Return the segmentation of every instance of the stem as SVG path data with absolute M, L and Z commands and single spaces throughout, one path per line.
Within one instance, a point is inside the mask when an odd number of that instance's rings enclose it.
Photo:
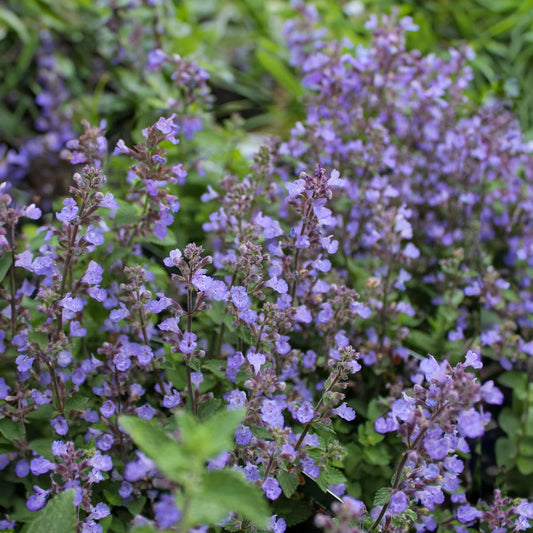
M 391 269 L 390 262 L 387 266 L 387 270 L 384 281 L 383 288 L 382 306 L 380 316 L 380 353 L 383 357 L 384 344 L 386 331 L 388 310 L 387 312 L 388 300 L 388 291 L 390 279 Z
M 191 410 L 194 416 L 197 417 L 197 407 L 195 397 L 193 393 L 192 383 L 191 376 L 191 369 L 188 363 L 186 365 L 186 370 L 187 388 L 189 397 L 191 404 Z M 192 291 L 190 286 L 187 290 L 187 332 L 192 334 Z
M 56 409 L 59 414 L 62 415 L 64 414 L 64 400 L 62 394 L 60 393 L 60 389 L 58 380 L 54 365 L 52 361 L 48 361 L 48 366 L 50 370 L 52 384 L 56 401 Z
M 400 483 L 401 475 L 407 461 L 410 451 L 416 451 L 430 426 L 430 422 L 434 420 L 449 404 L 446 403 L 438 409 L 430 418 L 427 425 L 423 428 L 413 442 L 404 453 L 395 473 L 392 488 L 393 490 L 397 489 Z M 384 505 L 379 515 L 370 528 L 371 531 L 376 528 L 381 521 L 387 510 L 390 502 L 384 503 Z
M 187 533 L 188 529 L 187 528 L 187 522 L 186 518 L 188 511 L 188 510 L 190 503 L 190 499 L 186 497 L 183 504 L 181 511 L 181 515 L 179 521 L 177 525 L 177 531 L 180 533 Z
M 16 332 L 17 312 L 16 314 L 16 303 L 15 299 L 16 293 L 15 266 L 15 229 L 13 224 L 10 228 L 11 237 L 11 241 L 10 245 L 11 251 L 10 279 L 10 288 L 11 294 L 10 298 L 11 312 L 11 328 L 12 338 L 15 336 Z
M 339 375 L 337 375 L 332 381 L 328 389 L 324 391 L 324 393 L 315 407 L 314 410 L 315 414 L 322 407 L 324 400 L 325 394 L 331 391 L 339 379 Z M 313 419 L 307 423 L 294 448 L 296 452 L 303 442 L 312 425 L 314 421 Z
M 145 345 L 149 347 L 150 345 L 147 332 L 144 308 L 141 307 L 139 310 L 140 320 L 141 329 L 143 338 Z M 164 396 L 165 392 L 164 384 L 161 377 L 160 373 L 158 372 L 154 361 L 151 365 L 156 376 L 156 378 L 159 385 L 161 394 Z

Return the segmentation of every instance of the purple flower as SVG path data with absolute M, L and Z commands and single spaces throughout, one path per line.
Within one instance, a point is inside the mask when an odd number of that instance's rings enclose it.
M 119 495 L 123 498 L 127 498 L 133 491 L 133 486 L 127 481 L 123 481 L 118 491 Z
M 96 440 L 96 444 L 97 448 L 102 451 L 106 451 L 110 450 L 114 442 L 113 436 L 108 433 L 106 433 Z
M 437 460 L 441 460 L 445 458 L 448 453 L 450 443 L 448 438 L 438 438 L 426 437 L 424 440 L 424 447 L 432 459 Z
M 272 288 L 275 291 L 281 294 L 284 294 L 288 292 L 288 286 L 284 279 L 279 279 L 275 276 L 271 277 L 266 283 L 265 281 L 265 286 Z
M 91 512 L 89 516 L 89 519 L 96 520 L 100 520 L 107 517 L 110 513 L 110 510 L 108 506 L 104 503 L 100 502 L 91 509 Z
M 124 372 L 128 370 L 131 366 L 131 360 L 125 352 L 121 350 L 113 358 L 113 362 L 116 367 L 118 371 Z
M 241 286 L 235 286 L 230 290 L 231 300 L 238 310 L 245 311 L 249 309 L 251 305 L 251 301 L 247 293 L 245 288 Z
M 484 383 L 481 388 L 481 394 L 485 402 L 496 405 L 501 405 L 503 402 L 503 395 L 501 391 L 495 386 L 493 381 L 491 380 Z
M 15 361 L 17 366 L 17 370 L 22 373 L 29 371 L 32 367 L 33 362 L 35 358 L 25 355 L 19 355 L 16 359 Z
M 21 478 L 25 477 L 29 474 L 30 470 L 30 466 L 27 460 L 25 459 L 21 459 L 16 463 L 15 468 L 15 472 L 17 476 L 17 477 Z
M 31 460 L 30 469 L 32 473 L 37 476 L 38 475 L 44 474 L 50 471 L 55 469 L 55 464 L 41 456 L 38 457 Z
M 273 532 L 274 533 L 285 533 L 286 529 L 286 523 L 284 519 L 282 518 L 277 519 L 277 515 L 273 515 L 270 519 L 269 524 L 269 530 Z
M 265 423 L 275 427 L 280 427 L 281 429 L 284 425 L 284 419 L 282 413 L 282 409 L 278 403 L 274 400 L 263 399 L 261 411 L 261 418 Z
M 397 514 L 404 512 L 407 508 L 409 504 L 407 496 L 401 491 L 397 491 L 392 494 L 390 501 L 390 507 L 391 511 Z
M 164 264 L 168 267 L 178 266 L 179 263 L 182 259 L 182 254 L 180 250 L 179 249 L 175 249 L 170 252 L 169 257 L 168 257 L 163 260 Z
M 231 391 L 224 394 L 223 399 L 228 402 L 228 407 L 227 405 L 228 410 L 238 409 L 243 408 L 246 404 L 246 393 L 237 389 Z
M 156 520 L 161 528 L 166 529 L 170 528 L 179 521 L 181 514 L 175 503 L 174 498 L 171 494 L 162 494 L 158 502 L 154 503 L 153 507 Z
M 149 459 L 141 452 L 137 452 L 138 460 L 127 463 L 124 474 L 125 479 L 130 482 L 134 482 L 138 481 L 144 477 L 149 475 L 149 473 L 155 471 L 155 466 L 154 462 Z
M 56 218 L 61 222 L 66 223 L 72 221 L 77 215 L 78 211 L 78 207 L 74 199 L 70 198 L 66 198 L 63 202 L 64 207 L 62 209 L 60 213 L 56 213 Z
M 478 353 L 472 350 L 469 350 L 466 355 L 465 360 L 464 366 L 467 367 L 471 367 L 475 369 L 481 369 L 483 366 L 483 362 L 482 364 L 481 359 Z
M 169 409 L 179 405 L 179 404 L 181 400 L 179 392 L 174 389 L 172 389 L 172 393 L 169 395 L 165 395 L 163 399 L 163 405 L 164 407 Z
M 305 472 L 309 476 L 314 479 L 318 478 L 320 474 L 320 468 L 315 464 L 314 460 L 310 457 L 305 457 L 307 458 L 302 459 L 300 463 L 301 463 L 304 474 Z
M 40 218 L 42 214 L 42 211 L 32 203 L 28 206 L 23 209 L 23 215 L 28 218 L 34 220 L 36 220 Z
M 103 268 L 98 263 L 93 260 L 91 260 L 86 271 L 81 280 L 82 281 L 90 285 L 96 285 L 100 283 L 103 278 L 102 273 L 103 275 Z
M 307 324 L 311 323 L 312 319 L 312 316 L 306 306 L 302 305 L 302 306 L 297 307 L 294 314 L 294 319 L 295 321 Z
M 183 339 L 180 341 L 179 346 L 180 351 L 185 354 L 190 354 L 195 350 L 197 345 L 196 341 L 197 337 L 195 333 L 189 332 L 183 333 Z
M 147 420 L 151 420 L 155 414 L 155 409 L 147 403 L 140 407 L 136 407 L 135 410 L 136 414 L 141 418 Z
M 87 329 L 81 326 L 80 322 L 78 320 L 74 320 L 70 322 L 69 329 L 69 335 L 72 337 L 82 337 L 86 336 L 87 332 Z
M 151 50 L 148 54 L 147 61 L 147 70 L 156 70 L 168 57 L 164 51 L 160 49 Z M 169 526 L 162 526 L 165 527 L 171 527 Z
M 269 476 L 262 484 L 262 488 L 267 498 L 271 500 L 275 500 L 281 495 L 282 491 L 277 480 Z
M 69 429 L 68 424 L 65 418 L 60 416 L 61 417 L 57 417 L 50 420 L 50 423 L 54 430 L 57 434 L 63 436 L 67 434 Z
M 116 201 L 114 198 L 113 194 L 109 192 L 107 192 L 104 197 L 102 201 L 100 202 L 100 206 L 106 208 L 110 209 L 112 211 L 117 211 L 120 207 L 120 206 Z M 118 142 L 117 145 L 118 147 Z
M 257 376 L 260 370 L 262 365 L 265 364 L 266 358 L 265 354 L 257 352 L 250 352 L 246 356 L 250 365 L 254 367 L 254 372 Z
M 474 438 L 481 437 L 484 433 L 484 428 L 483 419 L 479 412 L 472 408 L 460 413 L 457 420 L 458 424 L 458 431 L 463 437 Z
M 162 331 L 170 331 L 174 333 L 178 333 L 180 332 L 179 325 L 179 318 L 177 317 L 172 317 L 165 320 L 158 325 L 158 328 Z
M 461 523 L 465 524 L 474 520 L 481 516 L 481 512 L 474 507 L 467 505 L 462 505 L 457 510 L 457 517 Z
M 107 455 L 102 455 L 98 450 L 93 457 L 89 461 L 90 466 L 100 471 L 104 471 L 106 472 L 112 470 L 113 464 L 111 456 Z
M 106 418 L 110 418 L 115 412 L 115 404 L 110 400 L 104 402 L 100 409 L 101 414 Z
M 46 503 L 48 497 L 51 492 L 51 490 L 46 491 L 37 486 L 33 486 L 34 490 L 36 494 L 32 495 L 28 500 L 26 504 L 27 508 L 31 511 L 37 511 L 41 509 Z
M 274 220 L 268 216 L 264 216 L 260 213 L 258 213 L 255 218 L 254 222 L 264 229 L 264 235 L 265 239 L 271 239 L 284 234 L 278 221 Z
M 356 414 L 355 411 L 344 402 L 344 403 L 335 409 L 332 410 L 333 413 L 347 421 L 351 421 L 355 419 Z
M 314 410 L 312 404 L 308 401 L 304 401 L 300 406 L 296 412 L 295 415 L 296 420 L 301 423 L 305 423 L 310 422 L 313 418 L 314 414 Z
M 243 446 L 248 445 L 251 441 L 253 436 L 252 431 L 248 427 L 241 424 L 237 428 L 235 432 L 235 440 L 237 444 Z

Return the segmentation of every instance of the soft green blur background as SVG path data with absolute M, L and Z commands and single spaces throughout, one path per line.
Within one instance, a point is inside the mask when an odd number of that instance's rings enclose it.
M 54 54 L 70 95 L 66 103 L 76 125 L 85 117 L 94 122 L 105 116 L 111 137 L 127 136 L 128 131 L 146 123 L 147 115 L 159 108 L 169 89 L 149 81 L 143 73 L 148 50 L 161 46 L 166 52 L 192 56 L 211 74 L 211 86 L 216 98 L 215 115 L 219 124 L 236 112 L 244 118 L 243 128 L 248 131 L 285 135 L 301 114 L 299 100 L 301 89 L 288 62 L 282 32 L 284 21 L 294 15 L 287 0 L 165 0 L 161 1 L 91 0 L 4 0 L 0 6 L 0 142 L 14 148 L 33 134 L 33 124 L 40 111 L 34 97 L 42 90 L 37 78 L 36 59 L 43 31 L 49 32 L 57 46 Z M 533 0 L 406 0 L 399 2 L 392 0 L 316 0 L 323 23 L 333 37 L 349 36 L 355 42 L 367 42 L 368 34 L 362 26 L 371 14 L 398 9 L 401 15 L 412 15 L 421 30 L 410 38 L 410 46 L 425 52 L 438 52 L 467 41 L 477 53 L 474 63 L 476 96 L 481 100 L 497 97 L 507 99 L 518 115 L 528 137 L 533 137 L 533 33 Z

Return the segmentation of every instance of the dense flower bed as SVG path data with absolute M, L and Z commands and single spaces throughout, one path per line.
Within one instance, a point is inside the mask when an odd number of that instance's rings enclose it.
M 67 117 L 56 117 L 47 110 L 53 94 L 42 93 L 43 120 L 62 157 L 73 165 L 73 185 L 54 214 L 18 202 L 19 161 L 13 151 L 1 169 L 7 180 L 0 192 L 0 240 L 2 375 L 0 382 L 0 463 L 6 512 L 1 528 L 64 532 L 137 531 L 284 531 L 301 524 L 331 532 L 392 531 L 526 531 L 533 514 L 528 476 L 533 473 L 532 299 L 530 274 L 533 254 L 531 149 L 512 114 L 497 102 L 476 110 L 468 98 L 470 50 L 450 50 L 445 56 L 423 55 L 405 48 L 405 33 L 417 30 L 410 18 L 384 17 L 367 22 L 374 36 L 369 48 L 328 39 L 318 25 L 318 14 L 304 2 L 292 2 L 299 15 L 285 26 L 292 64 L 302 77 L 306 118 L 295 125 L 288 139 L 267 138 L 245 169 L 202 187 L 201 199 L 187 188 L 189 177 L 210 164 L 185 148 L 202 130 L 202 118 L 212 102 L 206 72 L 193 61 L 155 48 L 148 56 L 147 74 L 167 75 L 176 87 L 176 97 L 167 101 L 164 115 L 143 130 L 139 143 L 120 138 L 109 155 L 104 124 L 83 123 L 84 133 L 75 140 Z

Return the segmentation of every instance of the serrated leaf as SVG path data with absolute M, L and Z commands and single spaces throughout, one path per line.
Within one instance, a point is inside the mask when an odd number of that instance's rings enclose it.
M 277 479 L 279 483 L 285 497 L 290 498 L 295 492 L 299 485 L 299 479 L 297 475 L 291 473 L 286 471 L 283 471 L 278 474 Z
M 27 414 L 25 418 L 28 420 L 42 420 L 46 421 L 50 420 L 53 416 L 53 407 L 50 403 L 39 406 L 36 410 L 31 412 Z
M 216 456 L 223 451 L 233 448 L 234 444 L 234 432 L 244 416 L 244 410 L 228 410 L 224 409 L 217 412 L 210 418 L 204 422 L 200 423 L 195 420 L 193 416 L 185 412 L 180 412 L 176 414 L 179 426 L 182 432 L 182 445 L 188 455 L 193 455 L 203 460 Z
M 114 506 L 118 506 L 122 505 L 122 497 L 116 491 L 104 489 L 103 493 L 106 499 L 110 504 Z
M 224 365 L 221 361 L 217 360 L 207 360 L 202 363 L 202 370 L 206 369 L 217 377 L 221 379 L 225 379 L 226 375 L 225 368 L 224 370 Z
M 266 528 L 270 517 L 268 506 L 259 488 L 247 482 L 240 472 L 232 470 L 209 471 L 203 476 L 198 491 L 198 495 L 192 498 L 187 516 L 187 521 L 189 528 L 200 523 L 215 524 L 225 518 L 229 512 L 236 512 L 252 522 L 261 528 Z
M 391 489 L 388 487 L 384 487 L 379 489 L 376 493 L 374 497 L 373 504 L 373 506 L 378 506 L 387 504 L 390 500 L 391 494 Z
M 44 508 L 36 512 L 35 520 L 28 527 L 26 533 L 76 533 L 77 526 L 76 511 L 74 504 L 74 490 L 70 489 L 53 498 L 46 504 Z
M 189 471 L 199 464 L 194 462 L 192 457 L 187 457 L 182 448 L 176 441 L 172 439 L 153 421 L 148 421 L 132 416 L 121 416 L 119 419 L 120 424 L 130 435 L 134 441 L 145 454 L 157 463 L 158 469 L 171 479 L 178 482 L 183 482 L 183 478 L 187 476 Z
M 275 514 L 285 519 L 287 527 L 291 527 L 297 524 L 299 524 L 307 520 L 312 514 L 312 510 L 310 506 L 305 503 L 293 499 L 289 500 L 282 497 L 273 502 L 273 510 Z
M 0 282 L 2 282 L 7 273 L 8 272 L 12 262 L 12 258 L 11 256 L 6 254 L 1 257 L 0 258 Z
M 207 419 L 215 413 L 223 402 L 218 398 L 212 398 L 207 401 L 203 403 L 199 406 L 198 413 L 198 417 L 200 421 Z
M 145 497 L 141 497 L 130 501 L 126 504 L 126 507 L 134 517 L 140 514 L 146 502 L 146 498 Z
M 375 447 L 365 448 L 363 452 L 363 457 L 366 462 L 372 465 L 383 466 L 388 465 L 390 461 L 390 456 L 387 450 L 382 446 L 377 446 Z
M 38 454 L 50 460 L 53 460 L 52 447 L 53 439 L 43 438 L 33 440 L 29 443 L 29 447 Z
M 139 215 L 136 208 L 132 205 L 124 203 L 118 210 L 115 215 L 114 221 L 115 225 L 120 226 L 125 226 L 137 223 L 139 218 Z
M 4 437 L 10 441 L 18 440 L 22 440 L 25 436 L 24 425 L 20 423 L 16 423 L 11 420 L 6 418 L 0 420 L 0 432 Z

